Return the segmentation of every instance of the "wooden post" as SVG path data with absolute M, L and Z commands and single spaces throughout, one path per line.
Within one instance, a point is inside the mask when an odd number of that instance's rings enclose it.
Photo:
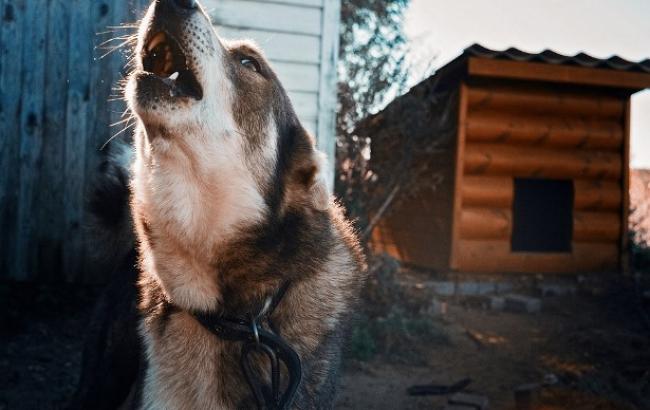
M 319 107 L 317 128 L 318 148 L 325 153 L 328 158 L 327 181 L 331 193 L 334 187 L 335 170 L 336 136 L 335 128 L 336 124 L 337 86 L 337 69 L 339 38 L 339 25 L 341 4 L 340 0 L 323 0 L 320 73 L 318 97 Z
M 467 84 L 461 83 L 460 88 L 459 109 L 457 129 L 457 134 L 455 164 L 454 195 L 452 226 L 452 236 L 450 262 L 450 269 L 457 270 L 459 266 L 459 255 L 460 235 L 462 211 L 462 192 L 464 168 L 465 135 L 467 108 Z
M 629 192 L 630 184 L 630 125 L 631 103 L 631 97 L 627 97 L 625 104 L 624 124 L 624 143 L 622 149 L 622 182 L 621 180 L 623 198 L 622 202 L 621 211 L 620 260 L 620 264 L 621 272 L 626 275 L 630 273 L 629 243 L 628 234 L 628 225 L 630 201 L 630 196 Z

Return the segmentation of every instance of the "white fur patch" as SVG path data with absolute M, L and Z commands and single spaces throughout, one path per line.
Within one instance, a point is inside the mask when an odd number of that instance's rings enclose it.
M 149 269 L 159 277 L 165 291 L 174 302 L 183 308 L 207 310 L 214 307 L 219 297 L 212 260 L 219 247 L 236 236 L 240 229 L 256 224 L 264 218 L 267 210 L 260 184 L 260 174 L 268 176 L 276 157 L 277 132 L 274 125 L 270 128 L 259 158 L 247 158 L 246 142 L 233 117 L 234 86 L 226 72 L 225 51 L 209 20 L 202 13 L 196 13 L 185 25 L 189 27 L 187 31 L 201 37 L 202 41 L 192 38 L 183 39 L 184 52 L 203 89 L 203 98 L 199 100 L 174 101 L 173 105 L 163 102 L 156 103 L 156 107 L 140 105 L 136 96 L 138 86 L 136 77 L 132 75 L 125 94 L 140 123 L 136 137 L 136 159 L 133 170 L 133 187 L 134 201 L 147 210 L 149 218 L 159 231 L 162 226 L 168 244 L 155 244 L 148 258 Z M 145 19 L 153 15 L 153 5 Z M 171 258 L 172 250 L 178 253 Z

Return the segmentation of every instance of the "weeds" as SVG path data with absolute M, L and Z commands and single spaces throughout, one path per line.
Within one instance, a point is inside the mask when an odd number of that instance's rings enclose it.
M 361 316 L 353 328 L 348 352 L 351 359 L 367 361 L 381 355 L 390 361 L 413 363 L 422 361 L 421 346 L 444 345 L 449 343 L 449 338 L 442 325 L 436 319 L 426 312 L 426 300 L 416 300 L 412 295 L 407 295 L 397 281 L 400 266 L 396 261 L 386 256 L 375 257 L 371 264 L 370 277 L 365 293 L 364 303 Z

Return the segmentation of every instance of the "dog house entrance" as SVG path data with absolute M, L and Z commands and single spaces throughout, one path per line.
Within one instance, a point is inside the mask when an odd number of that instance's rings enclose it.
M 531 179 L 523 178 L 514 178 L 513 225 L 511 248 L 512 252 L 571 252 L 571 246 L 573 231 L 573 201 L 574 193 L 572 180 Z

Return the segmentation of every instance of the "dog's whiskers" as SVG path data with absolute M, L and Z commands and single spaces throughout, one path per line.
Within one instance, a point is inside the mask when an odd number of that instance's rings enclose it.
M 132 113 L 129 117 L 123 120 L 122 120 L 110 125 L 113 126 L 118 125 L 122 123 L 126 123 L 126 125 L 119 131 L 113 135 L 100 147 L 100 151 L 104 149 L 110 142 L 118 136 L 135 126 L 138 122 L 134 121 L 130 123 L 128 122 L 136 118 L 135 117 Z
M 139 23 L 135 22 L 137 23 L 127 23 L 116 26 L 107 26 L 108 29 L 113 32 L 117 30 L 128 30 L 126 29 L 134 30 L 139 28 Z
M 112 127 L 123 123 L 127 122 L 134 118 L 132 115 L 127 118 L 117 121 L 109 125 Z M 122 116 L 123 117 L 124 113 Z M 128 112 L 128 109 L 127 110 Z
M 104 41 L 96 46 L 95 48 L 104 49 L 105 49 L 106 44 L 107 45 L 111 42 L 120 40 L 121 41 L 133 41 L 133 42 L 137 41 L 137 36 L 135 35 L 129 35 L 127 36 L 123 36 L 113 37 Z
M 127 45 L 134 44 L 137 42 L 137 33 L 130 34 L 122 34 L 105 40 L 95 47 L 96 49 L 109 50 L 99 58 L 104 58 L 115 51 L 120 49 Z M 132 24 L 127 24 L 119 26 L 109 26 L 107 31 L 97 33 L 97 35 L 116 34 L 120 30 L 129 30 L 133 31 L 138 28 L 138 24 L 134 23 Z M 120 43 L 115 46 L 106 47 L 116 41 L 120 41 Z
M 107 52 L 100 57 L 101 58 L 103 58 L 107 56 L 115 51 L 120 49 L 126 45 L 131 43 L 132 41 L 130 38 L 126 40 L 125 40 L 116 46 L 108 48 L 108 52 Z

